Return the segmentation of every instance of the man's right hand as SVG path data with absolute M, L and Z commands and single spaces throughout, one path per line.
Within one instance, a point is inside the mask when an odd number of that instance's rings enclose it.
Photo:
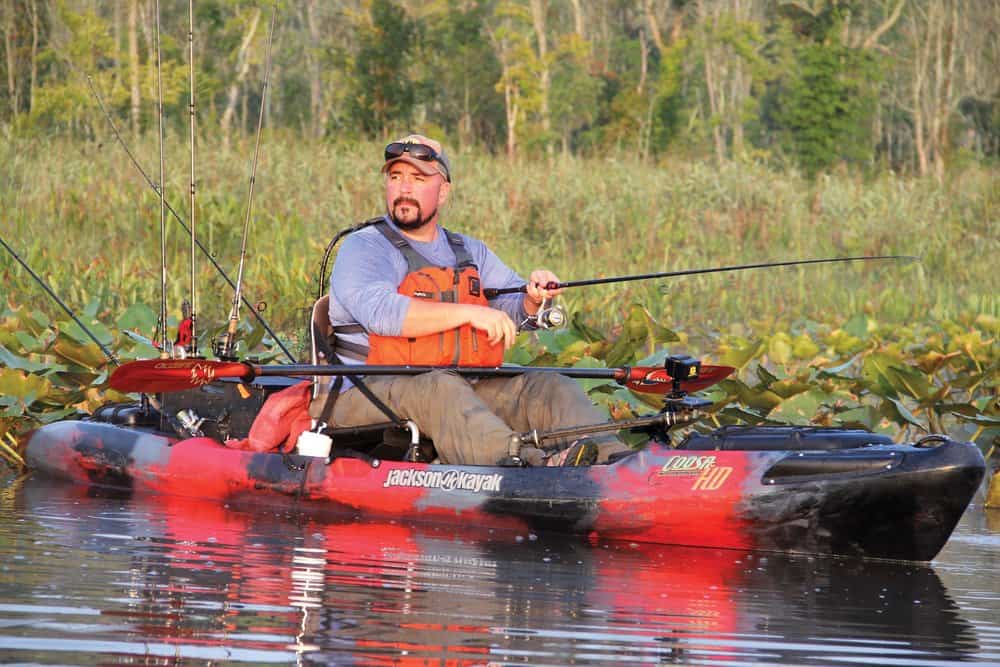
M 507 313 L 490 307 L 472 305 L 468 308 L 473 309 L 468 323 L 474 328 L 485 332 L 491 345 L 502 343 L 505 350 L 510 348 L 514 345 L 517 333 L 517 327 Z

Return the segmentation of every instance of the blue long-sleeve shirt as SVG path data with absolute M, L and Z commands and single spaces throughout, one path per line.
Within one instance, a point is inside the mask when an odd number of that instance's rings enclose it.
M 406 259 L 376 228 L 369 226 L 347 236 L 338 252 L 330 278 L 330 321 L 335 326 L 353 323 L 361 324 L 366 331 L 388 336 L 400 336 L 411 299 L 396 292 L 408 271 Z M 483 288 L 521 287 L 526 281 L 506 265 L 480 240 L 460 234 L 478 270 Z M 434 241 L 424 243 L 406 237 L 412 248 L 434 265 L 452 267 L 456 264 L 455 254 L 440 227 Z M 490 306 L 505 311 L 518 326 L 528 316 L 523 306 L 523 293 L 500 296 L 490 301 Z M 344 341 L 356 344 L 368 345 L 366 333 L 343 335 Z M 388 225 L 395 227 L 387 218 Z M 352 361 L 344 358 L 345 364 Z

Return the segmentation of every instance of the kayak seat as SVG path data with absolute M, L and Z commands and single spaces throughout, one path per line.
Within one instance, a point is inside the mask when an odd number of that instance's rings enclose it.
M 417 452 L 411 451 L 409 432 L 401 429 L 391 422 L 366 426 L 352 427 L 339 427 L 335 424 L 329 425 L 324 432 L 331 436 L 335 449 L 346 449 L 355 450 L 372 457 L 387 460 L 404 460 L 415 457 L 424 461 L 433 460 L 436 456 L 431 441 L 422 438 Z M 329 295 L 324 295 L 315 302 L 312 309 L 310 329 L 310 345 L 311 365 L 328 364 L 333 356 L 332 345 L 333 328 L 329 319 Z M 336 378 L 331 376 L 318 376 L 313 376 L 312 404 L 321 406 L 325 401 Z M 317 424 L 314 418 L 313 427 Z
M 858 429 L 798 426 L 729 426 L 707 433 L 690 433 L 675 449 L 701 451 L 715 450 L 730 451 L 790 451 L 833 450 L 859 448 L 874 445 L 893 445 L 893 440 L 887 436 Z

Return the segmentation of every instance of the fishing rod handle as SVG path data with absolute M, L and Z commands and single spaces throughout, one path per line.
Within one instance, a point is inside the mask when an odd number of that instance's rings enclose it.
M 527 293 L 527 283 L 518 287 L 496 288 L 483 288 L 484 297 L 489 300 L 502 295 L 508 294 L 523 293 Z M 548 290 L 560 289 L 568 285 L 558 282 L 550 282 L 546 284 L 538 286 Z

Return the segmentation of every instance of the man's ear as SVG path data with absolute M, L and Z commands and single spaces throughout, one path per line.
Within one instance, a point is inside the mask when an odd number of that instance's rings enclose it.
M 443 206 L 447 202 L 450 192 L 450 188 L 451 184 L 445 180 L 439 190 L 438 201 L 438 207 Z

